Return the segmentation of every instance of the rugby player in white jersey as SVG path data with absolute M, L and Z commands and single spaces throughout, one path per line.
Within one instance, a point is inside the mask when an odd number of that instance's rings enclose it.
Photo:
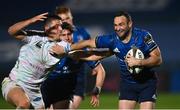
M 40 109 L 44 108 L 44 103 L 43 103 L 41 94 L 40 90 L 40 86 L 41 82 L 45 80 L 47 76 L 48 72 L 60 59 L 52 56 L 49 51 L 52 45 L 53 45 L 57 42 L 53 42 L 60 39 L 60 35 L 62 30 L 60 18 L 57 16 L 51 16 L 47 18 L 47 13 L 43 13 L 45 14 L 42 14 L 27 20 L 21 22 L 21 26 L 17 23 L 13 25 L 18 25 L 13 28 L 14 26 L 10 27 L 8 31 L 9 31 L 10 35 L 14 36 L 18 39 L 20 39 L 26 43 L 21 47 L 18 59 L 14 67 L 11 71 L 9 75 L 9 77 L 4 78 L 3 82 L 2 83 L 2 90 L 3 96 L 7 102 L 11 103 L 13 105 L 18 109 L 27 109 L 29 108 Z M 23 32 L 22 29 L 27 26 L 38 21 L 44 21 L 44 19 L 46 19 L 44 27 L 44 30 L 46 34 L 47 35 L 43 37 L 35 36 L 30 36 Z M 66 43 L 62 41 L 63 42 L 58 42 L 58 44 L 66 48 L 70 45 Z
M 20 51 L 19 57 L 14 68 L 10 71 L 9 77 L 5 78 L 4 79 L 2 83 L 2 89 L 3 95 L 7 102 L 8 102 L 15 106 L 15 107 L 20 109 L 25 108 L 36 108 L 34 109 L 44 108 L 44 104 L 42 100 L 40 89 L 40 84 L 45 80 L 48 73 L 49 68 L 52 69 L 51 67 L 59 61 L 59 58 L 52 57 L 49 53 L 49 51 L 54 44 L 58 44 L 64 47 L 63 50 L 67 48 L 67 51 L 70 46 L 70 45 L 64 42 L 57 42 L 60 41 L 61 31 L 62 31 L 60 18 L 57 16 L 51 16 L 46 20 L 44 28 L 45 28 L 43 32 L 38 32 L 33 30 L 29 31 L 29 30 L 24 31 L 23 29 L 31 24 L 35 23 L 39 21 L 45 21 L 43 20 L 47 18 L 48 13 L 44 13 L 34 17 L 17 23 L 11 26 L 8 31 L 10 35 L 16 38 L 17 39 L 21 40 L 26 44 L 22 46 L 22 47 Z M 83 60 L 90 60 L 92 59 L 87 57 L 97 52 L 85 52 L 82 50 L 80 50 L 75 52 L 75 54 L 71 53 L 71 57 L 75 59 L 79 59 L 82 57 Z M 92 102 L 92 105 L 97 104 L 94 102 Z M 65 102 L 65 100 L 62 100 L 61 103 Z M 69 29 L 71 28 L 66 28 Z

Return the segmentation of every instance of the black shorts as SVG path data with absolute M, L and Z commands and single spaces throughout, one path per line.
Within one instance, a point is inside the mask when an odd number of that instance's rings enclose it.
M 45 80 L 41 86 L 41 90 L 44 103 L 45 103 L 45 108 L 50 107 L 50 105 L 59 101 L 66 100 L 70 100 L 71 97 L 74 93 L 74 91 L 77 79 L 76 81 L 76 75 L 71 75 L 73 74 L 61 77 L 57 77 L 52 79 L 49 78 Z
M 74 92 L 74 95 L 80 96 L 80 97 L 84 98 L 85 91 L 85 87 L 86 83 L 85 81 L 86 77 L 85 79 L 85 74 L 83 73 L 76 73 L 77 75 L 77 81 Z
M 157 89 L 157 80 L 149 80 L 144 83 L 130 83 L 121 81 L 120 87 L 119 100 L 133 100 L 140 103 L 142 102 L 149 101 L 155 102 L 157 97 L 156 91 Z

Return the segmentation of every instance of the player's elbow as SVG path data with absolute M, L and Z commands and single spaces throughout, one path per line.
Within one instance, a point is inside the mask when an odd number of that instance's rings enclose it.
M 158 59 L 157 57 L 156 66 L 160 66 L 162 63 L 162 57 L 159 57 Z
M 160 66 L 162 63 L 162 58 L 161 53 L 159 48 L 157 48 L 157 49 L 156 53 L 157 51 L 156 57 L 157 61 L 156 65 L 157 63 L 157 66 Z
M 88 47 L 94 48 L 95 47 L 96 47 L 95 43 L 95 39 L 88 39 L 90 40 L 86 40 Z
M 163 57 L 160 57 L 158 63 L 159 66 L 163 63 L 162 58 Z
M 9 27 L 8 30 L 8 34 L 12 36 L 16 33 L 13 33 L 12 27 Z
M 14 30 L 14 28 L 12 26 L 8 28 L 8 34 L 11 36 L 16 38 L 17 36 L 17 34 L 18 32 Z

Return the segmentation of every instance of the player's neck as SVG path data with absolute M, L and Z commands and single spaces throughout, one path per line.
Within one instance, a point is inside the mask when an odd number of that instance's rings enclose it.
M 130 41 L 132 33 L 131 30 L 123 37 L 125 38 L 121 41 L 124 43 L 128 43 Z

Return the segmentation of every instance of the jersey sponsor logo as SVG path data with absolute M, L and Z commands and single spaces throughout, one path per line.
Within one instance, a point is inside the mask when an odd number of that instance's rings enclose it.
M 67 74 L 70 73 L 69 67 L 68 66 L 64 66 L 63 69 L 63 74 Z
M 116 47 L 113 51 L 113 52 L 118 53 L 120 53 L 119 49 Z
M 34 101 L 40 101 L 41 99 L 41 97 L 36 97 L 36 98 L 32 100 Z
M 144 42 L 148 45 L 149 45 L 153 43 L 155 41 L 151 38 L 153 37 L 149 34 L 145 37 Z
M 156 94 L 155 94 L 151 97 L 156 100 L 157 98 Z

